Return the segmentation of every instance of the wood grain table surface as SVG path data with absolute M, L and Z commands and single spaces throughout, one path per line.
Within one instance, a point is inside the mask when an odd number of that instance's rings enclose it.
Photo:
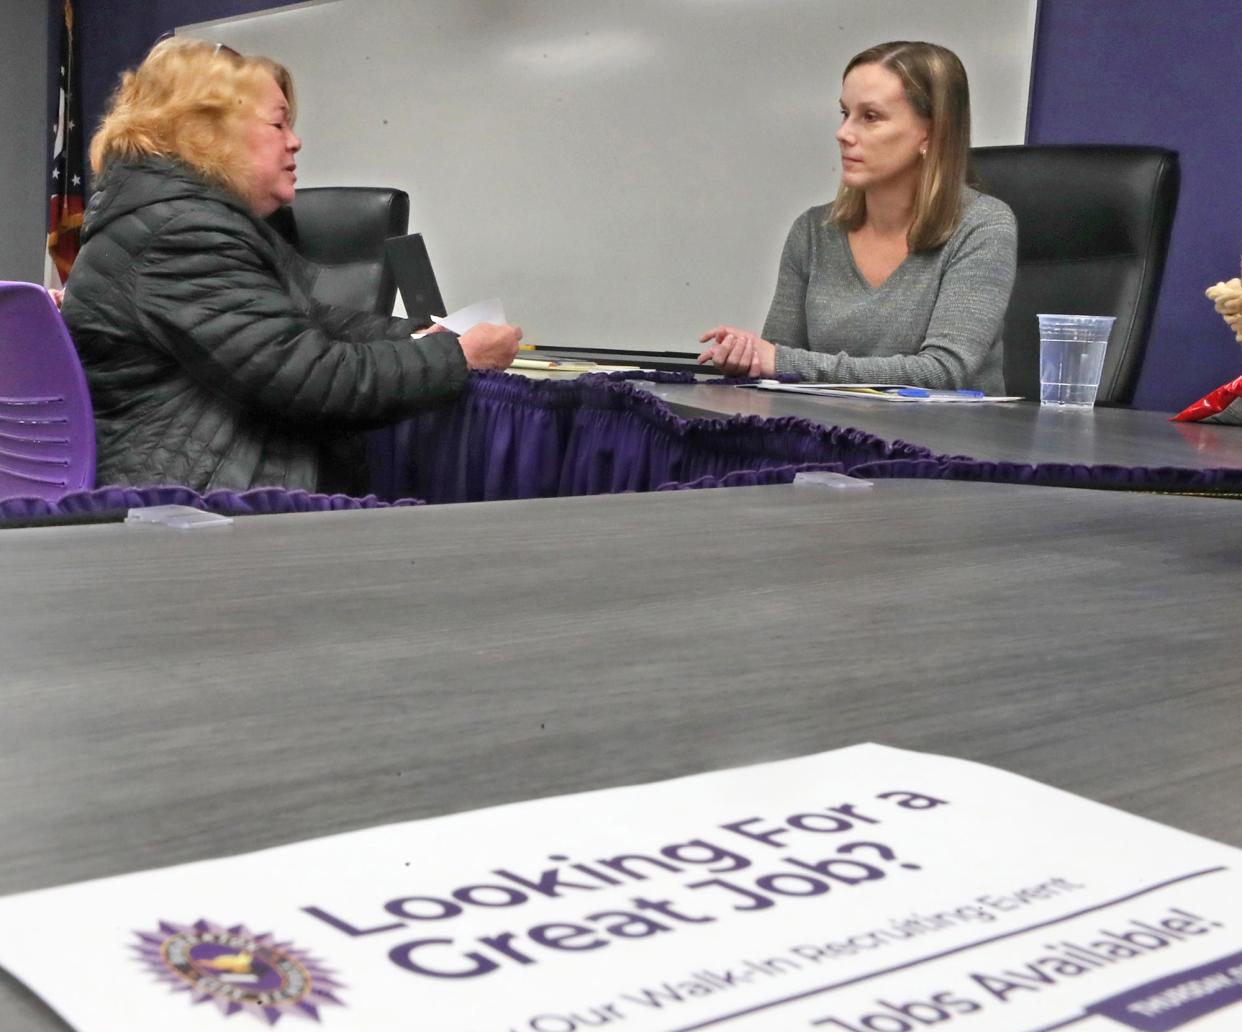
M 186 532 L 118 525 L 0 531 L 0 577 L 7 599 L 0 637 L 1 893 L 253 850 L 309 837 L 499 803 L 737 766 L 872 741 L 988 762 L 1170 824 L 1242 847 L 1242 679 L 1238 672 L 1241 507 L 1227 500 L 946 482 L 890 481 L 857 493 L 791 486 L 245 518 L 226 528 Z M 45 1006 L 7 975 L 0 977 L 0 1027 L 10 1032 L 64 1028 Z

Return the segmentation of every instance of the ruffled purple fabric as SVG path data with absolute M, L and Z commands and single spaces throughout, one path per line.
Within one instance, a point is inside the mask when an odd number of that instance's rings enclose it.
M 773 467 L 828 463 L 848 468 L 861 462 L 890 458 L 930 456 L 925 449 L 902 446 L 895 448 L 876 436 L 848 428 L 828 427 L 795 417 L 768 419 L 752 416 L 686 419 L 672 412 L 664 402 L 629 383 L 617 383 L 602 391 L 585 391 L 565 458 L 561 494 L 585 494 L 650 490 L 668 483 L 684 483 Z
M 252 489 L 241 493 L 223 490 L 211 492 L 203 498 L 203 508 L 226 515 L 249 515 L 359 510 L 393 507 L 404 507 L 425 504 L 422 500 L 403 498 L 390 502 L 381 500 L 373 493 L 360 498 L 339 494 L 324 494 L 269 487 Z
M 382 497 L 413 495 L 434 503 L 557 496 L 562 459 L 580 397 L 578 381 L 529 380 L 496 372 L 473 373 L 453 406 L 428 410 L 409 420 L 370 434 L 368 450 L 372 488 Z
M 822 425 L 794 417 L 683 418 L 637 384 L 631 374 L 589 374 L 573 380 L 534 380 L 498 373 L 473 374 L 454 406 L 430 411 L 371 436 L 372 485 L 381 496 L 414 495 L 437 503 L 647 491 L 671 483 L 684 483 L 773 467 L 828 463 L 846 468 L 860 463 L 903 458 L 931 458 L 928 449 L 899 442 L 892 444 L 863 431 Z
M 219 490 L 202 495 L 189 488 L 170 485 L 158 485 L 147 487 L 105 487 L 67 494 L 54 502 L 32 497 L 13 497 L 0 499 L 0 521 L 28 520 L 39 517 L 49 518 L 114 514 L 121 515 L 131 508 L 174 504 L 183 505 L 231 516 L 382 508 L 423 504 L 417 500 L 407 498 L 391 502 L 381 500 L 373 494 L 359 499 L 339 494 L 331 495 L 272 487 L 261 487 L 242 492 Z
M 890 442 L 858 429 L 823 425 L 798 417 L 683 418 L 641 387 L 641 381 L 690 382 L 690 373 L 627 373 L 589 374 L 573 380 L 535 380 L 494 372 L 474 373 L 457 401 L 370 435 L 369 452 L 374 493 L 362 498 L 263 487 L 244 492 L 216 491 L 203 496 L 185 487 L 103 488 L 66 495 L 56 503 L 30 497 L 0 499 L 0 521 L 118 515 L 133 507 L 179 503 L 228 515 L 332 511 L 420 504 L 415 497 L 434 503 L 788 483 L 799 471 L 828 470 L 870 479 L 901 478 L 957 480 L 1125 490 L 1220 493 L 1242 493 L 1242 470 L 992 462 L 934 454 L 924 447 L 898 440 Z
M 1057 463 L 1028 464 L 955 458 L 934 458 L 919 460 L 895 460 L 861 464 L 847 471 L 852 475 L 867 479 L 906 478 L 1025 484 L 1096 489 L 1186 493 L 1242 493 L 1242 470 L 1223 468 L 1201 470 L 1177 467 L 1135 467 Z

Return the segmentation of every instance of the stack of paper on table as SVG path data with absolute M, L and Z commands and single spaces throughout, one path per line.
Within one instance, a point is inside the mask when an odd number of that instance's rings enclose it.
M 547 359 L 527 357 L 521 354 L 512 363 L 508 369 L 515 372 L 538 371 L 573 372 L 577 373 L 598 372 L 631 371 L 640 370 L 637 365 L 606 364 L 574 359 Z
M 460 335 L 465 333 L 480 323 L 504 324 L 506 320 L 502 302 L 497 298 L 491 298 L 462 308 L 443 317 L 432 316 L 433 323 Z M 629 371 L 641 368 L 632 364 L 607 364 L 576 359 L 539 358 L 519 355 L 510 366 L 510 370 L 521 373 L 538 371 L 575 373 Z M 524 346 L 524 350 L 534 350 Z M 418 338 L 424 334 L 415 334 Z
M 975 390 L 935 390 L 908 385 L 888 384 L 839 384 L 810 382 L 790 383 L 764 379 L 757 382 L 738 385 L 750 388 L 816 396 L 841 397 L 883 402 L 988 403 L 1010 402 L 1024 400 L 1019 396 L 991 396 Z

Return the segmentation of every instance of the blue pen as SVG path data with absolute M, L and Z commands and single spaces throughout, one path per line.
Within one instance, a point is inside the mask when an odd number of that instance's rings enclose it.
M 898 396 L 923 399 L 957 397 L 981 398 L 985 396 L 985 392 L 981 390 L 968 389 L 948 390 L 932 390 L 921 388 L 905 387 L 898 388 L 895 392 Z

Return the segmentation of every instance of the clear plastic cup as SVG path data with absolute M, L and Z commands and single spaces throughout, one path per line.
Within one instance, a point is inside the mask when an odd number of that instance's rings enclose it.
M 1045 314 L 1039 314 L 1040 336 L 1040 375 L 1041 405 L 1088 408 L 1094 405 L 1099 386 L 1109 337 L 1116 317 Z

